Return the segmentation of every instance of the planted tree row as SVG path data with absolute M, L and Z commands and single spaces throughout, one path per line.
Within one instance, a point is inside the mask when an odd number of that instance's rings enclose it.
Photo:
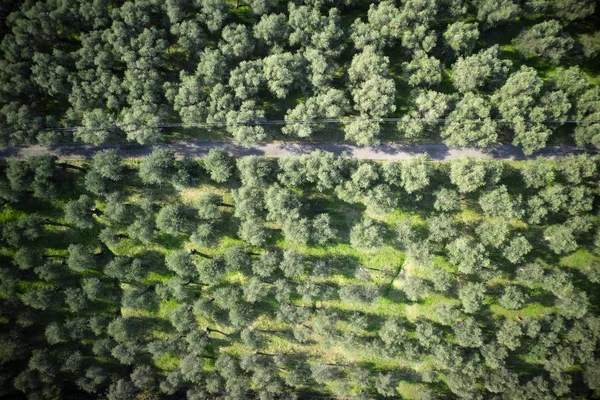
M 98 144 L 112 141 L 155 142 L 170 133 L 159 128 L 163 124 L 221 124 L 227 127 L 214 128 L 245 144 L 272 138 L 330 138 L 329 132 L 343 130 L 346 141 L 371 145 L 382 140 L 442 140 L 449 145 L 485 147 L 498 141 L 520 144 L 528 154 L 544 146 L 554 133 L 556 141 L 598 145 L 598 88 L 595 81 L 600 44 L 594 0 L 506 0 L 500 1 L 425 0 L 366 2 L 355 1 L 253 1 L 230 3 L 216 0 L 197 2 L 176 0 L 164 2 L 150 0 L 105 1 L 88 4 L 50 0 L 41 2 L 17 2 L 5 7 L 0 65 L 0 120 L 4 126 L 0 139 L 3 144 L 56 143 L 75 141 Z M 278 133 L 255 123 L 285 119 L 286 123 Z M 401 117 L 408 120 L 397 124 L 381 124 L 383 117 Z M 305 124 L 320 119 L 340 120 L 338 124 Z M 45 130 L 71 126 L 72 130 Z
M 518 165 L 462 159 L 448 163 L 432 163 L 424 154 L 402 163 L 361 162 L 322 152 L 277 160 L 252 157 L 233 159 L 222 150 L 213 150 L 203 160 L 176 159 L 166 150 L 157 150 L 137 163 L 123 163 L 115 150 L 98 152 L 90 162 L 71 164 L 48 156 L 10 161 L 2 167 L 1 285 L 3 318 L 0 324 L 0 375 L 4 378 L 3 395 L 21 394 L 41 398 L 91 395 L 119 399 L 149 396 L 198 398 L 301 398 L 326 394 L 366 398 L 404 396 L 407 386 L 429 398 L 453 396 L 479 398 L 496 394 L 522 398 L 559 397 L 567 394 L 589 397 L 600 388 L 597 357 L 600 323 L 595 305 L 600 276 L 598 222 L 593 215 L 598 168 L 597 157 L 569 156 L 556 163 L 539 159 Z

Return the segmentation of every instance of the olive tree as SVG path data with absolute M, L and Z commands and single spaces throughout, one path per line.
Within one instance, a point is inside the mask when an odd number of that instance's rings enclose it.
M 277 183 L 270 187 L 265 194 L 265 204 L 268 212 L 267 219 L 270 220 L 282 223 L 288 220 L 296 221 L 300 220 L 302 207 L 302 204 L 297 193 L 292 191 L 289 189 L 280 187 Z
M 263 186 L 269 181 L 273 171 L 269 161 L 265 158 L 257 156 L 248 156 L 237 159 L 236 164 L 239 171 L 241 181 L 243 185 L 250 186 Z
M 82 195 L 76 200 L 72 200 L 65 204 L 64 210 L 65 214 L 65 219 L 67 223 L 72 225 L 79 229 L 90 229 L 94 227 L 94 221 L 92 209 L 95 208 L 93 199 L 86 195 Z
M 364 249 L 374 249 L 383 245 L 383 229 L 377 222 L 369 218 L 365 218 L 353 226 L 350 232 L 350 242 L 353 247 Z
M 151 154 L 143 158 L 139 168 L 139 175 L 143 183 L 150 184 L 164 185 L 170 182 L 174 171 L 174 164 L 175 160 L 174 153 L 170 150 L 163 148 L 154 149 Z
M 486 290 L 484 284 L 480 283 L 469 282 L 460 287 L 459 290 L 458 296 L 465 312 L 471 314 L 475 313 L 482 307 Z
M 573 230 L 569 226 L 562 224 L 564 225 L 552 225 L 547 227 L 544 231 L 544 238 L 548 243 L 548 245 L 552 251 L 558 254 L 570 253 L 577 249 L 577 243 L 573 234 Z
M 505 24 L 518 16 L 521 11 L 519 5 L 512 0 L 479 0 L 477 3 L 477 19 L 489 27 L 493 27 L 501 24 Z
M 520 171 L 520 172 L 527 187 L 538 189 L 546 186 L 554 181 L 555 177 L 554 169 L 551 163 L 547 162 L 544 158 L 540 156 L 533 160 L 527 162 Z
M 477 23 L 467 23 L 459 21 L 449 24 L 443 35 L 443 37 L 447 45 L 458 55 L 470 54 L 475 46 L 476 42 L 479 38 L 480 34 Z
M 519 235 L 511 240 L 505 248 L 503 253 L 505 258 L 514 264 L 521 262 L 524 258 L 533 248 L 529 242 L 525 237 Z
M 251 219 L 249 218 L 259 219 L 264 215 L 265 203 L 264 195 L 261 189 L 254 187 L 243 186 L 238 189 L 232 190 L 232 196 L 235 207 L 234 212 L 234 216 L 241 219 Z
M 269 236 L 268 230 L 265 226 L 261 220 L 253 218 L 249 218 L 242 220 L 238 232 L 238 236 L 243 240 L 251 245 L 260 247 L 264 245 L 267 240 Z
M 449 254 L 449 258 L 450 262 L 458 266 L 459 273 L 468 274 L 479 272 L 483 268 L 488 267 L 490 263 L 487 252 L 481 243 L 476 243 L 473 239 L 463 235 L 446 246 Z
M 486 168 L 485 163 L 471 158 L 464 157 L 452 161 L 450 164 L 450 179 L 452 184 L 456 185 L 461 193 L 466 193 L 473 192 L 485 184 Z
M 114 149 L 108 149 L 97 152 L 93 157 L 91 164 L 91 170 L 96 172 L 104 178 L 114 181 L 120 181 L 123 176 L 123 168 L 118 150 Z
M 393 397 L 397 394 L 396 388 L 398 381 L 396 377 L 391 373 L 379 373 L 375 381 L 375 386 L 377 393 L 385 397 Z
M 453 71 L 454 85 L 458 91 L 464 93 L 472 91 L 480 90 L 486 87 L 493 87 L 505 80 L 513 63 L 509 60 L 504 60 L 499 57 L 499 46 L 495 45 L 476 54 L 466 57 L 459 57 L 453 67 Z
M 173 235 L 188 232 L 190 227 L 190 222 L 186 214 L 184 207 L 178 204 L 168 204 L 161 208 L 156 218 L 156 224 L 157 228 Z
M 176 171 L 173 175 L 173 184 L 178 188 L 192 187 L 197 186 L 200 180 L 201 168 L 198 162 L 192 157 L 187 156 L 180 160 L 176 164 Z
M 479 204 L 485 215 L 490 216 L 502 217 L 508 219 L 519 218 L 523 215 L 520 205 L 520 197 L 514 198 L 509 194 L 505 185 L 501 185 L 495 190 L 482 194 L 479 199 Z
M 448 116 L 448 120 L 442 129 L 441 136 L 445 139 L 445 143 L 452 146 L 465 146 L 486 147 L 497 140 L 497 124 L 491 117 L 491 106 L 484 97 L 471 93 L 466 93 L 453 110 Z
M 443 68 L 441 62 L 433 56 L 428 56 L 423 50 L 418 50 L 410 62 L 404 62 L 402 65 L 405 79 L 409 85 L 415 87 L 419 86 L 428 87 L 435 86 L 441 83 Z
M 322 245 L 335 238 L 337 234 L 336 229 L 332 227 L 332 223 L 331 216 L 325 212 L 314 217 L 312 221 L 311 241 Z
M 244 58 L 251 54 L 254 48 L 254 41 L 249 28 L 246 25 L 233 23 L 224 27 L 221 34 L 222 39 L 219 44 L 219 48 L 226 57 L 235 58 Z
M 253 31 L 254 38 L 270 47 L 283 44 L 287 39 L 289 35 L 289 27 L 287 23 L 286 15 L 282 13 L 276 14 L 266 14 L 262 15 L 260 21 L 253 26 Z
M 579 155 L 569 155 L 561 159 L 561 162 L 557 165 L 557 169 L 567 182 L 574 184 L 579 184 L 588 179 L 592 179 L 596 177 L 597 168 L 596 165 L 596 160 L 587 154 L 581 154 Z
M 197 276 L 197 271 L 196 267 L 193 262 L 191 254 L 185 250 L 178 250 L 173 252 L 168 253 L 165 257 L 165 263 L 168 269 L 174 272 L 178 275 L 185 279 L 195 279 Z
M 443 118 L 451 108 L 451 100 L 453 100 L 454 96 L 432 90 L 419 90 L 414 98 L 414 106 L 408 113 L 406 117 L 409 121 L 400 121 L 398 124 L 398 130 L 409 138 L 420 138 L 438 134 L 439 130 L 439 125 L 436 120 Z
M 492 97 L 492 101 L 497 107 L 503 119 L 509 120 L 514 133 L 513 144 L 522 145 L 524 153 L 528 155 L 545 146 L 548 138 L 552 132 L 559 125 L 555 124 L 550 126 L 544 125 L 544 121 L 552 120 L 563 123 L 571 106 L 565 93 L 560 90 L 551 91 L 544 87 L 544 83 L 538 75 L 536 70 L 527 66 L 522 66 L 520 70 L 512 74 L 505 83 Z
M 71 244 L 68 248 L 69 254 L 67 260 L 67 266 L 72 270 L 76 272 L 82 272 L 88 269 L 95 269 L 96 265 L 96 260 L 94 252 L 91 247 L 80 244 Z
M 521 308 L 525 303 L 527 299 L 526 295 L 517 286 L 511 285 L 505 288 L 502 295 L 499 299 L 499 303 L 505 308 L 513 310 Z
M 401 172 L 402 186 L 407 192 L 411 194 L 422 190 L 429 185 L 430 179 L 433 172 L 433 167 L 430 162 L 430 158 L 428 154 L 424 153 L 415 156 L 401 164 Z
M 457 321 L 453 328 L 454 332 L 454 336 L 458 345 L 462 347 L 475 348 L 483 346 L 483 335 L 481 329 L 474 318 L 469 316 L 465 318 L 461 321 Z
M 233 159 L 225 150 L 216 148 L 217 149 L 210 149 L 207 155 L 203 159 L 203 166 L 209 173 L 212 180 L 219 183 L 227 182 L 232 176 L 234 166 Z
M 528 57 L 535 56 L 545 58 L 555 64 L 559 64 L 562 59 L 567 56 L 569 50 L 573 47 L 574 41 L 568 34 L 564 33 L 560 22 L 556 20 L 548 20 L 535 25 L 520 33 L 513 41 L 519 52 Z
M 520 339 L 523 334 L 522 326 L 518 321 L 511 319 L 505 319 L 499 327 L 498 331 L 496 332 L 496 336 L 499 344 L 505 346 L 510 350 L 515 351 L 522 344 Z
M 452 212 L 460 210 L 461 207 L 459 194 L 455 190 L 444 188 L 442 188 L 435 193 L 435 200 L 434 207 L 436 211 L 443 212 Z

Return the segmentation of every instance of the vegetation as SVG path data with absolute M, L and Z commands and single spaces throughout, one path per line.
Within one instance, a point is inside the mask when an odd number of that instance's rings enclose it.
M 244 1 L 130 0 L 86 2 L 47 0 L 43 1 L 3 1 L 1 6 L 0 87 L 0 144 L 54 144 L 74 141 L 95 144 L 119 141 L 150 143 L 175 137 L 232 138 L 244 145 L 270 139 L 307 140 L 345 140 L 359 144 L 374 144 L 384 141 L 443 141 L 449 145 L 486 147 L 499 141 L 522 146 L 528 155 L 550 142 L 600 145 L 598 71 L 600 48 L 598 11 L 594 0 L 420 0 L 368 2 L 356 0 L 248 0 Z M 98 173 L 89 176 L 88 186 L 102 189 Z M 284 126 L 260 125 L 266 120 L 285 120 Z M 227 177 L 227 167 L 214 167 L 213 174 Z M 382 122 L 380 118 L 404 118 L 400 123 Z M 162 178 L 148 175 L 143 178 L 158 183 Z
M 435 164 L 425 154 L 401 163 L 362 162 L 321 152 L 276 160 L 253 157 L 234 159 L 216 149 L 203 159 L 176 159 L 169 153 L 158 149 L 141 160 L 122 161 L 116 151 L 102 151 L 88 161 L 69 164 L 51 157 L 11 160 L 1 166 L 0 318 L 0 394 L 5 397 L 142 399 L 153 398 L 279 399 L 324 396 L 368 398 L 549 398 L 598 396 L 600 321 L 598 298 L 600 278 L 600 238 L 597 208 L 599 157 L 571 156 L 554 161 L 535 160 L 516 163 L 483 162 L 467 159 Z M 229 57 L 242 57 L 245 47 L 236 46 L 242 40 L 252 41 L 251 32 L 239 25 L 230 29 L 223 44 Z M 277 18 L 265 17 L 265 24 L 279 31 L 260 33 L 259 47 L 289 33 Z M 294 42 L 334 49 L 298 27 L 292 33 Z M 338 16 L 333 11 L 325 22 L 313 15 L 315 23 L 333 29 Z M 485 24 L 500 23 L 503 16 L 489 12 Z M 205 23 L 218 28 L 217 11 Z M 472 27 L 458 27 L 464 36 L 472 36 Z M 271 2 L 251 2 L 257 7 L 268 7 Z M 90 176 L 96 176 L 101 185 L 90 185 Z M 284 79 L 275 90 L 288 87 Z M 393 5 L 383 2 L 372 10 Z M 215 8 L 222 2 L 205 2 Z

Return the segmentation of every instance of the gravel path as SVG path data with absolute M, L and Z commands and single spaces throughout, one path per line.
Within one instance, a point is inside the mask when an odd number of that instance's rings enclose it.
M 482 159 L 511 160 L 519 160 L 541 156 L 548 158 L 553 158 L 585 152 L 596 154 L 597 148 L 582 149 L 572 146 L 549 146 L 528 157 L 517 147 L 509 145 L 496 145 L 486 149 L 450 147 L 442 144 L 386 144 L 375 146 L 356 146 L 343 144 L 325 143 L 261 143 L 253 145 L 247 148 L 232 142 L 206 141 L 186 141 L 168 144 L 144 145 L 127 144 L 94 146 L 86 145 L 58 146 L 36 146 L 0 148 L 0 158 L 25 157 L 46 154 L 52 154 L 66 159 L 89 158 L 102 149 L 116 148 L 120 150 L 123 157 L 134 158 L 149 154 L 154 148 L 163 147 L 170 148 L 179 156 L 203 157 L 211 148 L 223 148 L 235 156 L 257 155 L 269 157 L 283 157 L 291 155 L 306 154 L 318 149 L 339 154 L 346 153 L 356 159 L 383 160 L 405 160 L 416 154 L 427 153 L 435 160 L 444 161 L 466 156 Z

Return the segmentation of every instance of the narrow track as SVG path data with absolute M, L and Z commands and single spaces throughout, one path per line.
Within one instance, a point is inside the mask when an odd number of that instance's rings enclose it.
M 156 148 L 168 148 L 172 150 L 179 156 L 204 157 L 212 148 L 221 148 L 226 150 L 234 156 L 257 155 L 276 158 L 294 155 L 306 154 L 318 149 L 340 155 L 345 153 L 350 157 L 367 160 L 405 160 L 417 154 L 428 153 L 433 160 L 442 161 L 450 160 L 465 156 L 481 159 L 510 160 L 520 160 L 542 156 L 546 158 L 554 158 L 583 153 L 597 154 L 598 150 L 594 148 L 583 149 L 572 146 L 549 146 L 542 149 L 530 156 L 525 156 L 520 148 L 509 145 L 495 145 L 486 149 L 450 147 L 442 144 L 385 144 L 374 146 L 359 146 L 331 143 L 260 143 L 245 147 L 233 142 L 211 141 L 186 141 L 167 144 L 147 145 L 122 144 L 94 146 L 88 145 L 44 146 L 10 147 L 0 148 L 0 158 L 24 158 L 37 155 L 52 154 L 64 159 L 90 158 L 99 150 L 114 148 L 118 149 L 124 158 L 135 158 L 144 156 Z

